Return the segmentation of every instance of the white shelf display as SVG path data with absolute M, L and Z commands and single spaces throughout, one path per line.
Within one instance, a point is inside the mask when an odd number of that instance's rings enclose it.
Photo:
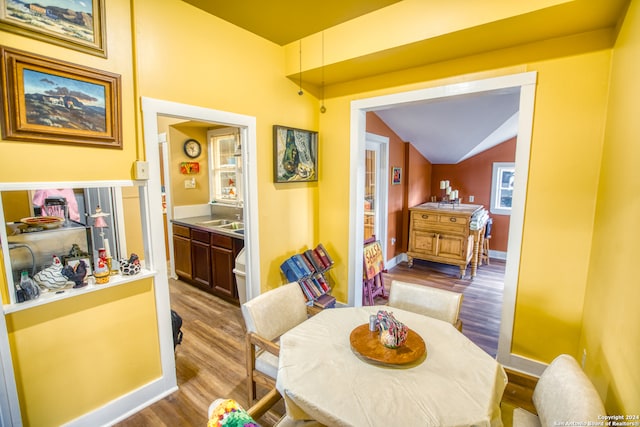
M 128 275 L 120 272 L 120 259 L 125 265 L 132 254 L 127 253 L 122 188 L 137 185 L 132 181 L 102 181 L 96 182 L 62 183 L 0 183 L 0 238 L 4 260 L 6 289 L 9 301 L 4 301 L 3 310 L 6 314 L 119 285 L 155 275 L 141 265 L 136 274 Z M 102 279 L 96 282 L 96 268 L 108 266 L 108 280 Z M 34 283 L 39 292 L 25 292 L 20 285 L 21 278 L 26 275 L 28 288 Z M 127 226 L 143 228 L 141 215 L 128 215 L 140 219 L 140 224 L 127 224 Z M 100 257 L 104 263 L 98 263 Z

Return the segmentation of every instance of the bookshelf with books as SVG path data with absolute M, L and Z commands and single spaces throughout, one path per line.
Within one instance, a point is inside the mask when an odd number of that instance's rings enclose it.
M 335 263 L 321 243 L 313 249 L 309 249 L 299 254 L 294 255 L 283 262 L 280 267 L 283 273 L 289 282 L 298 282 L 304 295 L 308 305 L 317 307 L 322 309 L 327 308 L 331 308 L 335 306 L 335 297 L 330 295 L 331 288 L 326 278 L 325 274 Z

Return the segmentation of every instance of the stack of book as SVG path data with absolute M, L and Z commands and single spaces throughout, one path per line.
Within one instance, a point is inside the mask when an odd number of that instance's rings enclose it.
M 335 263 L 324 247 L 320 242 L 315 249 L 310 249 L 300 254 L 296 254 L 283 262 L 280 267 L 289 282 L 298 282 L 308 302 L 322 308 L 328 308 L 335 306 L 335 298 L 328 293 L 331 289 L 325 278 L 324 273 Z

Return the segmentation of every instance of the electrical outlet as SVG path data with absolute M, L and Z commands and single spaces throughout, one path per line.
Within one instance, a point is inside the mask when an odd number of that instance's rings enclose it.
M 391 240 L 391 244 L 394 245 L 395 245 L 396 241 L 396 238 L 392 237 Z
M 470 197 L 469 195 L 469 202 L 472 203 L 474 202 L 475 198 L 472 194 Z
M 196 187 L 196 183 L 195 178 L 191 178 L 184 181 L 185 190 L 186 189 L 195 189 Z
M 135 164 L 135 179 L 138 180 L 148 180 L 149 178 L 149 165 L 147 161 L 136 161 Z

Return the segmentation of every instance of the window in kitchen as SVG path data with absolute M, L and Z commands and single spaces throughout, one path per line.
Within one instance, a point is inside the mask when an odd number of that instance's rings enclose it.
M 240 133 L 238 128 L 223 128 L 208 131 L 209 149 L 210 181 L 210 189 L 211 193 L 210 197 L 212 202 L 242 205 L 243 200 L 242 179 L 242 163 Z
M 510 215 L 511 213 L 515 171 L 515 163 L 511 162 L 495 162 L 493 166 L 491 201 L 490 212 L 496 214 Z

